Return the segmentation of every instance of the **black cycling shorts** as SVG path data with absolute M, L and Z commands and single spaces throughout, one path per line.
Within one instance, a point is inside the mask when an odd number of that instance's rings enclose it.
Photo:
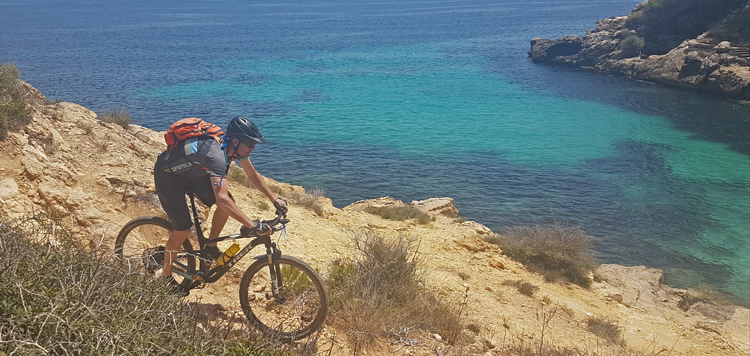
M 162 206 L 172 223 L 174 231 L 182 231 L 190 229 L 193 223 L 186 199 L 187 192 L 194 192 L 197 198 L 207 206 L 210 207 L 216 203 L 215 196 L 211 184 L 209 175 L 196 180 L 186 180 L 172 173 L 167 173 L 158 168 L 154 170 L 154 179 L 156 191 Z M 229 196 L 232 197 L 230 192 Z

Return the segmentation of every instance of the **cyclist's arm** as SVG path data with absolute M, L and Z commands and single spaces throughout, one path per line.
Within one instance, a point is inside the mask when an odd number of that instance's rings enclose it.
M 230 216 L 245 226 L 252 228 L 254 225 L 253 221 L 244 214 L 229 195 L 228 190 L 228 185 L 225 178 L 222 183 L 222 177 L 214 176 L 210 178 L 216 201 L 217 207 L 223 210 Z
M 240 160 L 240 164 L 245 173 L 248 178 L 254 185 L 257 189 L 267 196 L 269 200 L 273 203 L 277 198 L 265 181 L 264 177 L 257 171 L 249 160 Z

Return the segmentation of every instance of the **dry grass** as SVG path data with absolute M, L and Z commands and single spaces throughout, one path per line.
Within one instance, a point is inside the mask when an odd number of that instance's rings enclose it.
M 324 216 L 325 212 L 324 207 L 322 203 L 320 198 L 325 196 L 325 191 L 321 188 L 315 187 L 305 192 L 291 192 L 287 196 L 292 204 L 303 207 L 314 212 L 319 216 Z
M 4 335 L 0 344 L 0 354 L 111 355 L 196 355 L 200 354 L 231 355 L 283 355 L 278 350 L 266 346 L 246 330 L 234 328 L 235 322 L 206 324 L 200 315 L 201 303 L 184 303 L 181 298 L 169 294 L 168 287 L 151 278 L 129 271 L 106 250 L 100 249 L 93 241 L 88 249 L 84 247 L 53 219 L 36 217 L 12 222 L 0 221 L 0 335 Z
M 624 345 L 624 341 L 622 337 L 622 328 L 614 321 L 606 317 L 592 316 L 587 319 L 587 329 L 592 333 L 614 344 Z
M 124 108 L 114 108 L 112 109 L 107 109 L 97 116 L 102 122 L 113 123 L 118 125 L 127 130 L 132 121 L 131 117 Z
M 355 236 L 356 253 L 354 258 L 335 261 L 326 280 L 330 292 L 332 317 L 347 333 L 348 340 L 357 353 L 369 348 L 380 338 L 400 339 L 408 338 L 410 333 L 417 329 L 439 334 L 453 344 L 457 340 L 463 327 L 460 305 L 448 303 L 426 286 L 418 253 L 418 241 L 401 236 L 398 238 L 388 239 L 371 230 Z
M 509 257 L 524 264 L 533 271 L 543 274 L 547 281 L 565 280 L 587 288 L 592 284 L 589 275 L 595 266 L 593 247 L 594 239 L 579 228 L 565 226 L 559 223 L 546 226 L 519 226 L 511 228 L 504 232 L 505 238 L 497 236 L 489 237 L 487 241 L 499 245 Z
M 522 294 L 530 297 L 534 295 L 539 289 L 539 287 L 527 281 L 517 280 L 506 280 L 502 282 L 502 286 L 503 285 L 516 287 L 518 291 Z

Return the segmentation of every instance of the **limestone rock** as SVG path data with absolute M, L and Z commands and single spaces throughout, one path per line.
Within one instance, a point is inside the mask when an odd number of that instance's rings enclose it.
M 348 211 L 363 211 L 367 208 L 371 207 L 375 208 L 388 207 L 394 206 L 392 207 L 406 206 L 403 202 L 390 197 L 382 197 L 373 199 L 361 200 L 351 204 L 343 208 L 343 210 Z
M 597 21 L 596 30 L 590 30 L 583 36 L 564 36 L 555 40 L 535 38 L 530 41 L 531 47 L 528 55 L 531 60 L 538 63 L 552 63 L 591 68 L 601 71 L 626 75 L 636 79 L 717 93 L 739 99 L 750 100 L 750 61 L 734 52 L 732 43 L 724 41 L 714 46 L 706 37 L 685 40 L 680 43 L 672 43 L 675 39 L 664 39 L 671 49 L 664 55 L 634 56 L 633 50 L 626 54 L 621 48 L 621 42 L 632 35 L 639 35 L 633 30 L 625 28 L 626 17 L 616 17 Z M 639 5 L 634 12 L 646 5 Z
M 18 185 L 14 179 L 10 178 L 5 178 L 7 179 L 0 180 L 0 200 L 7 200 L 16 197 L 19 193 L 19 189 Z
M 454 206 L 452 198 L 446 197 L 441 198 L 430 198 L 425 200 L 417 201 L 412 201 L 411 205 L 418 208 L 424 212 L 429 214 L 436 215 L 442 214 L 448 216 L 458 216 L 458 209 Z
M 652 301 L 656 299 L 657 293 L 662 284 L 663 276 L 663 271 L 659 269 L 650 269 L 643 266 L 625 267 L 625 266 L 610 264 L 603 264 L 596 269 L 596 274 L 602 277 L 613 289 L 604 294 L 612 299 L 628 307 L 635 307 L 640 301 L 644 299 Z

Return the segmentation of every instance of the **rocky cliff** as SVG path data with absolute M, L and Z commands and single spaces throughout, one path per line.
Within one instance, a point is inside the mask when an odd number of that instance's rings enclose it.
M 291 206 L 288 239 L 279 240 L 280 247 L 288 254 L 299 257 L 324 273 L 332 260 L 352 255 L 352 237 L 355 231 L 374 230 L 387 236 L 407 235 L 420 239 L 420 254 L 428 266 L 427 282 L 445 298 L 461 304 L 467 326 L 460 345 L 447 345 L 439 336 L 413 332 L 406 338 L 381 341 L 371 354 L 408 355 L 464 354 L 507 355 L 506 345 L 537 345 L 541 342 L 580 350 L 582 354 L 623 354 L 618 345 L 609 343 L 589 331 L 586 320 L 593 316 L 607 317 L 622 327 L 626 345 L 645 354 L 698 355 L 746 355 L 750 350 L 750 309 L 734 306 L 719 306 L 703 300 L 686 302 L 691 292 L 662 285 L 662 271 L 645 267 L 601 266 L 590 290 L 575 285 L 544 282 L 544 278 L 505 256 L 498 247 L 484 240 L 494 233 L 479 223 L 452 218 L 457 211 L 449 197 L 411 203 L 436 218 L 432 222 L 421 224 L 414 221 L 392 221 L 361 211 L 367 207 L 405 204 L 390 198 L 363 200 L 343 209 L 335 208 L 328 199 L 322 198 L 323 216 L 299 206 Z M 32 122 L 20 131 L 10 133 L 0 148 L 0 214 L 3 219 L 18 219 L 40 213 L 55 215 L 89 245 L 112 248 L 115 236 L 124 223 L 137 216 L 162 214 L 153 192 L 152 166 L 156 156 L 165 147 L 162 134 L 136 125 L 125 128 L 98 120 L 96 113 L 73 103 L 51 103 L 29 85 L 25 89 L 34 96 Z M 191 294 L 189 300 L 208 308 L 210 320 L 221 320 L 234 313 L 240 313 L 237 295 L 240 277 L 250 262 L 242 260 L 221 280 Z M 241 209 L 254 218 L 267 218 L 271 214 L 264 196 L 258 191 L 230 181 L 232 191 Z M 319 340 L 320 350 L 330 350 L 332 355 L 351 355 L 345 336 L 347 332 L 327 323 Z M 513 287 L 503 283 L 508 281 L 524 280 L 538 286 L 540 290 L 533 296 L 522 295 Z M 284 195 L 302 192 L 302 188 L 270 180 L 269 184 Z M 539 317 L 554 306 L 561 310 L 549 323 L 543 335 Z M 224 233 L 238 232 L 238 224 L 230 220 Z
M 621 74 L 637 79 L 714 93 L 737 99 L 750 100 L 750 51 L 744 37 L 734 42 L 726 41 L 721 38 L 735 38 L 717 30 L 703 33 L 694 38 L 683 39 L 676 35 L 654 36 L 646 25 L 635 26 L 648 9 L 649 0 L 638 5 L 630 15 L 599 20 L 594 30 L 590 30 L 583 36 L 565 36 L 554 40 L 535 38 L 531 40 L 531 50 L 527 53 L 533 62 L 542 63 L 569 65 L 595 69 L 604 72 Z M 750 22 L 750 2 L 731 14 L 740 20 Z M 678 43 L 674 48 L 663 50 L 671 43 Z

